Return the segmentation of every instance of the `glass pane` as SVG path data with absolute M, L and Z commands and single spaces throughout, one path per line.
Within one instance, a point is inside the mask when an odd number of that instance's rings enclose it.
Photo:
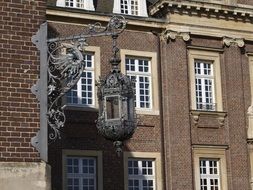
M 119 96 L 111 96 L 109 97 L 105 97 L 106 101 L 106 111 L 107 119 L 116 119 L 120 117 L 120 113 L 119 113 L 120 111 Z

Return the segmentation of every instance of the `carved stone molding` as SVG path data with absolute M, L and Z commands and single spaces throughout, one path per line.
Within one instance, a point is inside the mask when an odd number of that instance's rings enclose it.
M 236 9 L 233 3 L 216 3 L 192 1 L 176 1 L 164 0 L 160 0 L 153 4 L 150 8 L 150 14 L 153 15 L 157 14 L 162 11 L 167 10 L 167 12 L 177 12 L 182 14 L 191 15 L 200 15 L 204 17 L 214 17 L 212 18 L 218 17 L 221 19 L 226 19 L 240 21 L 245 21 L 247 18 L 247 22 L 248 22 L 252 21 L 253 15 L 253 11 L 249 8 L 245 6 L 241 6 L 237 5 Z
M 249 144 L 253 145 L 253 139 L 251 138 L 247 138 L 247 144 Z
M 218 121 L 220 125 L 220 127 L 223 127 L 224 126 L 225 118 L 226 117 L 221 116 L 217 118 Z
M 193 110 L 191 111 L 191 115 L 193 122 L 193 123 L 195 127 L 206 128 L 219 128 L 224 126 L 225 122 L 225 118 L 227 114 L 224 112 L 217 112 L 201 111 Z M 207 122 L 208 124 L 207 120 L 210 120 L 208 121 L 214 124 L 215 125 L 208 125 Z
M 248 109 L 247 113 L 249 116 L 253 116 L 253 105 L 251 105 Z
M 251 105 L 248 109 L 247 113 L 248 117 L 248 123 L 247 136 L 248 140 L 247 141 L 248 143 L 253 144 L 253 105 Z
M 245 44 L 244 39 L 240 38 L 223 37 L 223 44 L 228 47 L 230 47 L 232 45 L 237 46 L 241 48 L 245 46 Z
M 195 115 L 192 115 L 193 121 L 195 126 L 198 126 L 199 118 L 199 114 Z
M 162 35 L 164 40 L 168 41 L 171 40 L 175 40 L 176 38 L 180 38 L 184 40 L 186 42 L 190 40 L 190 33 L 188 32 L 179 32 L 170 30 L 166 30 Z

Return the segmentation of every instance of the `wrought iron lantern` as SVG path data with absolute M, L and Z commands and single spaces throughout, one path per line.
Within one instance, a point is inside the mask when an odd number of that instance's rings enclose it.
M 113 38 L 115 43 L 113 48 L 114 52 L 114 55 L 110 62 L 112 66 L 112 69 L 108 75 L 104 79 L 100 79 L 97 85 L 98 87 L 99 114 L 97 122 L 97 128 L 99 133 L 107 139 L 113 141 L 116 151 L 119 155 L 122 150 L 123 141 L 131 138 L 135 130 L 136 126 L 136 121 L 134 99 L 134 82 L 128 77 L 120 72 L 118 66 L 121 60 L 117 57 L 118 49 L 116 46 L 116 41 L 117 35 L 114 35 Z
M 97 122 L 97 126 L 98 130 L 105 138 L 113 141 L 116 148 L 117 152 L 121 151 L 123 145 L 123 141 L 130 138 L 134 133 L 136 125 L 134 106 L 134 100 L 133 83 L 129 78 L 122 74 L 118 68 L 120 61 L 118 57 L 118 49 L 116 45 L 116 40 L 119 34 L 123 32 L 126 26 L 126 22 L 123 16 L 113 16 L 105 28 L 99 23 L 92 24 L 85 28 L 81 34 L 65 37 L 47 39 L 47 23 L 42 24 L 38 32 L 32 37 L 32 41 L 40 51 L 40 80 L 32 87 L 32 91 L 37 97 L 40 102 L 40 130 L 32 140 L 32 144 L 39 151 L 42 158 L 47 161 L 47 145 L 62 137 L 61 136 L 61 131 L 66 121 L 61 99 L 64 95 L 76 85 L 80 78 L 85 67 L 83 59 L 83 53 L 88 45 L 86 40 L 91 37 L 112 36 L 113 42 L 113 49 L 114 55 L 111 61 L 112 69 L 105 79 L 98 82 L 99 116 Z

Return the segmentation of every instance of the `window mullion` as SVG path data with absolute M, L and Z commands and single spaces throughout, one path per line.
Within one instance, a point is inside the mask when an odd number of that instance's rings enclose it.
M 215 89 L 214 79 L 215 78 L 211 79 L 212 83 L 212 102 L 213 104 L 216 103 Z M 215 108 L 216 110 L 216 106 L 215 104 Z
M 132 15 L 131 8 L 131 0 L 128 0 L 128 14 L 131 15 Z
M 138 59 L 136 59 L 134 60 L 135 66 L 135 70 L 133 71 L 137 73 L 135 74 L 136 78 L 136 107 L 140 108 L 140 87 L 139 89 L 140 83 L 140 77 L 139 79 L 140 75 L 136 74 L 138 73 Z
M 82 76 L 81 76 L 77 84 L 77 96 L 78 104 L 81 104 L 82 102 L 82 92 L 81 88 L 82 84 Z M 83 72 L 85 72 L 84 70 Z
M 91 71 L 92 75 L 92 86 L 91 84 L 92 88 L 92 92 L 91 90 L 92 96 L 92 105 L 95 106 L 95 81 L 94 83 L 95 79 L 95 71 L 93 71 L 95 70 Z
M 139 175 L 143 175 L 142 170 L 142 161 L 138 161 L 138 169 Z M 141 190 L 143 189 L 142 184 L 142 180 L 144 179 L 140 178 L 139 179 L 139 186 Z
M 202 105 L 202 108 L 206 106 L 204 105 L 206 102 L 206 97 L 205 92 L 206 92 L 205 88 L 205 84 L 204 71 L 204 63 L 200 63 L 200 75 L 202 76 L 199 76 L 201 80 L 201 85 L 202 91 L 201 89 L 202 95 L 202 103 L 201 101 Z
M 206 105 L 202 105 L 206 103 L 206 96 L 205 92 L 206 94 L 205 85 L 205 78 L 200 78 L 201 82 L 201 86 L 202 98 L 202 102 L 199 102 L 203 104 L 201 105 L 204 106 Z
M 153 107 L 153 98 L 152 100 L 153 95 L 153 91 L 152 88 L 153 90 L 152 85 L 153 84 L 151 80 L 152 80 L 152 77 L 151 76 L 147 77 L 149 78 L 149 90 L 148 88 L 149 92 L 149 101 L 150 103 L 149 108 L 152 109 Z
M 79 174 L 78 172 L 79 183 L 79 187 L 81 190 L 82 186 L 82 174 L 81 176 L 82 172 L 82 159 L 80 158 L 78 158 L 78 170 Z
M 138 161 L 138 175 L 142 175 L 142 161 Z

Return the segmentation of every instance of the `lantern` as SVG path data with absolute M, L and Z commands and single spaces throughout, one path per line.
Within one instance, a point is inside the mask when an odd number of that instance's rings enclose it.
M 120 72 L 118 68 L 118 64 L 120 63 L 120 59 L 116 58 L 116 52 L 115 57 L 110 61 L 113 67 L 109 74 L 104 79 L 100 79 L 97 85 L 98 87 L 99 114 L 97 122 L 97 128 L 99 133 L 107 139 L 112 141 L 115 147 L 118 154 L 122 151 L 123 141 L 131 138 L 135 130 L 136 126 L 135 106 L 134 101 L 134 82 L 128 77 Z

